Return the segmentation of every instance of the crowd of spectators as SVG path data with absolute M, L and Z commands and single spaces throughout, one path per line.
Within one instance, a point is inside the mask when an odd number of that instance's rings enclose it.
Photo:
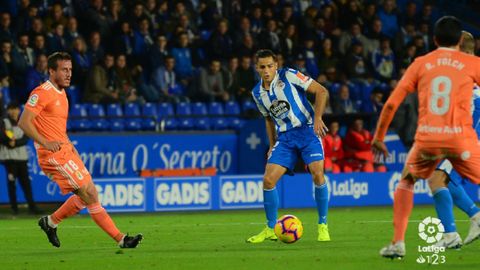
M 33 88 L 47 78 L 46 55 L 61 50 L 71 52 L 74 64 L 73 82 L 78 92 L 76 100 L 80 102 L 98 103 L 206 101 L 250 100 L 250 91 L 258 80 L 252 56 L 258 48 L 269 48 L 277 53 L 279 66 L 295 68 L 316 79 L 330 90 L 330 105 L 326 112 L 338 114 L 379 112 L 390 91 L 414 58 L 434 49 L 432 34 L 433 24 L 440 14 L 430 2 L 420 0 L 384 1 L 340 0 L 233 0 L 229 1 L 197 0 L 174 1 L 162 0 L 125 1 L 117 0 L 51 0 L 47 1 L 25 0 L 9 0 L 0 6 L 0 86 L 9 88 L 9 97 L 23 103 Z

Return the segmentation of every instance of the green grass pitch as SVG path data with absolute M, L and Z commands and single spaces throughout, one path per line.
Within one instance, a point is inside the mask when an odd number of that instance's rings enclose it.
M 302 239 L 293 244 L 285 244 L 271 241 L 260 244 L 246 244 L 245 239 L 261 230 L 264 217 L 263 210 L 225 211 L 186 213 L 116 214 L 112 215 L 120 229 L 132 233 L 142 232 L 145 237 L 139 248 L 132 250 L 120 250 L 109 237 L 100 230 L 87 215 L 67 219 L 60 225 L 58 233 L 62 245 L 60 249 L 52 247 L 38 226 L 36 217 L 24 216 L 12 219 L 4 215 L 0 220 L 0 269 L 143 269 L 278 269 L 323 269 L 327 270 L 360 269 L 368 270 L 381 269 L 478 269 L 479 261 L 480 241 L 464 247 L 461 251 L 449 250 L 445 251 L 446 263 L 441 265 L 418 264 L 415 260 L 420 255 L 416 246 L 422 243 L 417 234 L 418 221 L 428 216 L 435 216 L 434 209 L 430 206 L 415 208 L 412 214 L 410 226 L 407 234 L 407 255 L 404 260 L 392 260 L 381 258 L 378 254 L 379 249 L 390 241 L 392 229 L 391 221 L 392 211 L 390 207 L 368 208 L 334 208 L 329 211 L 329 225 L 332 241 L 327 243 L 316 242 L 316 223 L 317 215 L 315 209 L 282 209 L 279 214 L 295 214 L 304 222 L 304 234 Z M 465 214 L 456 211 L 458 229 L 462 237 L 466 236 L 469 224 Z

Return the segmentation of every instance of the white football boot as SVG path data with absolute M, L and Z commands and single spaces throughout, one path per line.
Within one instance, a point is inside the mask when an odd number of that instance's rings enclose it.
M 435 246 L 440 247 L 444 247 L 450 249 L 459 249 L 463 245 L 462 240 L 458 232 L 452 232 L 450 233 L 445 233 L 443 234 L 443 238 L 435 244 Z
M 405 255 L 406 254 L 405 247 L 405 243 L 402 241 L 397 241 L 399 242 L 389 244 L 380 250 L 380 255 L 384 257 L 393 259 L 395 258 L 402 259 Z
M 469 220 L 471 220 L 469 232 L 464 242 L 465 245 L 469 244 L 478 239 L 480 239 L 480 212 L 476 214 Z

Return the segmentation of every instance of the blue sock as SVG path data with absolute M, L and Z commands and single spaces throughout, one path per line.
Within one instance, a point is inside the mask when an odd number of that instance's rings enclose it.
M 277 192 L 276 188 L 272 188 L 274 189 L 268 190 L 264 189 L 263 193 L 264 197 L 264 207 L 267 219 L 267 224 L 269 228 L 274 228 L 275 225 L 277 220 L 277 213 L 279 202 L 278 192 Z
M 464 212 L 470 217 L 474 216 L 474 215 L 480 211 L 480 210 L 469 196 L 461 185 L 457 185 L 453 183 L 450 181 L 448 185 L 448 188 L 451 194 L 454 204 Z
M 445 229 L 445 233 L 456 232 L 456 227 L 455 222 L 453 214 L 453 201 L 449 191 L 445 186 L 441 188 L 437 189 L 433 196 L 435 203 L 435 207 L 437 214 L 443 225 Z
M 321 224 L 326 224 L 327 222 L 328 206 L 328 187 L 326 183 L 323 184 L 319 186 L 315 185 L 315 200 L 316 202 L 319 219 L 318 223 Z

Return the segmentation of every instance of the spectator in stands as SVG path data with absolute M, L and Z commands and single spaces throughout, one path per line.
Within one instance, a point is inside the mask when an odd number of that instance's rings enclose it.
M 109 2 L 106 18 L 107 16 L 107 22 L 110 28 L 118 26 L 117 24 L 119 23 L 121 19 L 125 17 L 125 11 L 120 0 L 113 0 Z
M 415 24 L 412 22 L 407 22 L 406 24 L 401 27 L 396 36 L 394 42 L 394 46 L 393 46 L 396 53 L 402 53 L 402 51 L 408 44 L 412 44 L 415 36 L 417 35 L 415 27 Z
M 381 20 L 377 19 L 375 19 L 369 27 L 368 31 L 366 35 L 369 40 L 369 45 L 368 52 L 369 54 L 373 52 L 375 50 L 380 47 L 380 43 L 382 39 L 386 37 L 382 32 L 382 24 Z
M 87 54 L 87 49 L 85 41 L 82 37 L 77 37 L 73 42 L 72 55 L 73 68 L 72 73 L 72 80 L 74 85 L 78 85 L 82 90 L 86 80 L 88 76 L 89 71 L 93 65 L 90 58 L 88 52 Z
M 419 27 L 419 33 L 418 33 L 422 38 L 423 39 L 426 50 L 429 51 L 433 50 L 435 46 L 432 37 L 432 33 L 430 33 L 430 24 L 427 22 L 422 22 Z
M 178 22 L 177 27 L 180 27 L 182 32 L 186 32 L 189 37 L 190 40 L 194 41 L 198 39 L 199 38 L 198 34 L 198 30 L 196 26 L 193 24 L 191 22 L 188 16 L 184 14 L 185 15 L 181 15 Z
M 30 4 L 29 1 L 20 1 L 21 9 L 20 9 L 16 19 L 15 25 L 15 29 L 19 30 L 22 32 L 27 32 L 31 30 L 32 24 L 34 18 L 39 16 L 38 9 L 35 5 Z
M 149 23 L 148 18 L 145 17 L 139 21 L 139 29 L 134 31 L 134 35 L 133 54 L 135 60 L 134 63 L 135 64 L 145 65 L 148 56 L 147 53 L 149 49 L 154 43 L 154 39 L 150 31 L 150 27 Z
M 239 57 L 240 56 L 246 56 L 250 57 L 254 55 L 254 54 L 257 50 L 257 48 L 255 45 L 252 35 L 245 35 L 242 40 L 241 43 L 236 51 Z
M 349 79 L 353 81 L 362 81 L 366 79 L 371 76 L 370 70 L 369 63 L 365 57 L 363 51 L 364 49 L 361 43 L 352 43 L 352 47 L 350 53 L 346 56 L 345 61 L 345 72 Z
M 384 104 L 383 103 L 384 92 L 380 89 L 381 88 L 375 87 L 370 94 L 369 99 L 362 101 L 361 112 L 372 114 L 371 115 L 366 122 L 366 128 L 369 130 L 373 130 L 375 127 Z
M 296 25 L 293 24 L 289 24 L 283 29 L 280 42 L 281 44 L 281 52 L 286 58 L 288 62 L 292 62 L 296 53 L 298 52 L 298 45 L 299 47 L 297 29 Z
M 410 23 L 414 25 L 418 25 L 419 21 L 418 13 L 417 12 L 417 4 L 413 1 L 409 1 L 411 2 L 408 2 L 405 8 L 405 11 L 401 13 L 400 18 L 400 25 L 402 25 L 404 26 Z
M 256 82 L 256 73 L 252 65 L 252 58 L 248 56 L 241 56 L 240 64 L 237 70 L 237 78 L 238 88 L 235 94 L 235 99 L 239 101 L 250 100 L 251 98 L 251 90 L 255 86 Z
M 367 56 L 368 52 L 366 48 L 369 48 L 370 40 L 362 34 L 360 25 L 357 23 L 355 23 L 351 25 L 350 30 L 349 32 L 343 32 L 340 36 L 338 43 L 338 49 L 341 54 L 346 55 L 349 49 L 350 48 L 356 43 L 360 43 L 361 44 L 363 48 L 362 52 L 362 56 L 365 57 Z
M 232 53 L 233 46 L 233 42 L 228 33 L 228 21 L 225 19 L 223 19 L 218 22 L 216 30 L 212 34 L 208 42 L 208 50 L 210 59 L 218 59 L 222 62 L 226 62 Z
M 78 23 L 76 18 L 74 17 L 69 17 L 68 20 L 65 31 L 64 36 L 67 48 L 71 48 L 73 45 L 74 40 L 79 37 L 83 37 L 78 31 Z
M 305 58 L 306 58 L 304 54 L 300 53 L 294 58 L 293 66 L 294 68 L 304 74 L 309 75 L 306 66 L 306 62 Z
M 48 54 L 46 46 L 45 36 L 41 34 L 38 34 L 33 37 L 33 45 L 32 49 L 34 50 L 34 54 L 36 55 L 43 54 Z
M 305 55 L 305 61 L 307 72 L 308 75 L 314 78 L 318 77 L 318 76 L 320 72 L 317 62 L 318 57 L 317 57 L 316 53 L 316 49 L 314 47 L 315 44 L 312 36 L 307 36 L 304 41 L 303 55 Z
M 345 114 L 354 113 L 358 112 L 356 107 L 355 102 L 350 99 L 350 91 L 348 85 L 344 84 L 340 87 L 338 94 L 338 96 L 334 101 L 334 113 L 339 114 Z
M 377 15 L 382 22 L 383 28 L 382 26 L 383 32 L 384 34 L 390 38 L 394 38 L 396 34 L 398 31 L 398 20 L 395 1 L 391 0 L 385 0 L 381 9 L 377 11 Z
M 339 36 L 337 35 L 341 32 L 338 26 L 338 15 L 335 9 L 333 4 L 327 4 L 329 5 L 325 5 L 322 9 L 322 15 L 321 15 L 325 22 L 325 26 L 324 29 L 326 34 L 328 35 L 332 35 Z
M 50 53 L 61 51 L 65 51 L 67 49 L 66 47 L 66 43 L 64 35 L 64 24 L 54 23 L 52 26 L 52 30 L 47 35 L 47 47 Z
M 4 41 L 0 41 L 1 46 L 0 47 L 1 52 L 0 63 L 0 79 L 2 80 L 3 84 L 7 83 L 7 86 L 11 85 L 11 75 L 13 71 L 12 54 L 12 45 L 11 41 L 7 40 L 2 40 Z
M 375 72 L 376 78 L 381 81 L 386 82 L 392 79 L 395 74 L 395 56 L 390 46 L 390 40 L 386 37 L 381 39 L 381 43 L 379 48 L 375 50 L 372 54 L 372 66 Z
M 178 80 L 183 80 L 186 82 L 183 84 L 189 84 L 193 76 L 192 56 L 192 52 L 189 46 L 190 41 L 186 33 L 181 33 L 178 38 L 178 42 L 176 46 L 172 50 L 172 55 L 175 59 L 175 70 L 178 76 Z
M 29 68 L 34 66 L 35 57 L 33 49 L 30 46 L 29 37 L 27 33 L 22 33 L 18 35 L 17 47 L 16 45 L 14 52 L 14 53 L 19 56 L 15 57 L 14 61 L 20 60 Z
M 280 16 L 279 15 L 278 26 L 279 28 L 283 28 L 288 25 L 295 25 L 295 26 L 299 24 L 296 18 L 295 18 L 292 4 L 288 3 L 285 3 L 282 8 Z
M 239 26 L 236 30 L 233 35 L 233 40 L 234 44 L 238 44 L 242 43 L 245 36 L 249 35 L 251 36 L 255 34 L 251 31 L 251 26 L 250 19 L 246 16 L 242 16 L 239 20 Z
M 255 34 L 253 35 L 258 35 L 262 31 L 264 23 L 263 24 L 262 11 L 260 5 L 256 5 L 252 7 L 250 20 L 251 24 L 251 31 Z
M 363 25 L 364 29 L 367 30 L 366 28 L 372 25 L 374 20 L 378 19 L 377 14 L 376 16 L 377 11 L 377 7 L 375 3 L 371 3 L 371 1 L 369 4 L 368 2 L 364 8 L 362 17 Z
M 148 58 L 149 63 L 148 68 L 150 69 L 146 72 L 150 71 L 154 71 L 165 63 L 165 58 L 171 54 L 168 50 L 168 43 L 167 39 L 165 35 L 157 35 L 155 44 L 149 49 Z
M 385 167 L 381 165 L 377 166 L 377 168 L 374 168 L 374 160 L 373 155 L 371 149 L 371 144 L 372 136 L 370 132 L 363 127 L 363 119 L 356 119 L 353 123 L 348 131 L 346 136 L 343 142 L 344 142 L 345 159 L 344 172 L 357 172 L 361 171 L 363 172 L 386 171 Z
M 133 31 L 129 22 L 127 21 L 123 21 L 120 25 L 120 31 L 115 37 L 115 42 L 113 45 L 113 51 L 117 54 L 122 54 L 126 55 L 129 60 L 132 56 L 134 43 L 134 36 Z M 152 59 L 157 57 L 152 55 L 151 59 Z
M 49 15 L 46 16 L 44 20 L 44 25 L 47 31 L 49 32 L 53 31 L 56 25 L 60 24 L 65 26 L 68 22 L 67 18 L 64 16 L 63 11 L 63 7 L 58 3 L 52 5 L 50 10 Z
M 127 67 L 127 63 L 126 56 L 121 54 L 116 57 L 114 67 L 115 77 L 117 81 L 116 84 L 119 90 L 119 99 L 122 103 L 135 102 L 143 102 L 142 98 L 137 95 L 137 90 L 134 78 L 134 76 L 138 75 L 141 71 L 141 66 L 136 66 L 132 71 Z
M 6 40 L 10 40 L 12 42 L 15 40 L 16 34 L 13 30 L 11 24 L 11 17 L 9 13 L 5 12 L 4 12 L 0 14 L 0 41 Z
M 363 22 L 360 8 L 360 4 L 357 0 L 355 0 L 348 1 L 348 5 L 343 8 L 339 8 L 339 17 L 342 18 L 339 22 L 339 27 L 342 29 L 348 29 L 351 25 L 356 24 L 362 25 Z
M 318 56 L 319 61 L 318 65 L 321 72 L 325 72 L 327 69 L 332 67 L 335 68 L 338 64 L 339 60 L 337 55 L 332 46 L 332 40 L 329 38 L 325 38 L 323 41 L 321 51 L 320 49 L 319 58 Z
M 329 126 L 329 130 L 327 134 L 323 139 L 324 152 L 325 156 L 325 162 L 324 164 L 325 172 L 340 173 L 343 161 L 344 153 L 342 139 L 338 134 L 339 128 L 339 124 L 337 121 L 333 121 Z
M 277 22 L 273 19 L 268 19 L 266 25 L 265 30 L 258 36 L 259 38 L 259 47 L 272 50 L 274 52 L 280 52 L 281 48 L 280 37 L 277 32 Z
M 84 102 L 97 103 L 115 103 L 120 101 L 120 90 L 117 84 L 113 68 L 114 66 L 114 56 L 107 53 L 104 57 L 103 62 L 99 63 L 94 66 L 90 72 L 89 77 L 86 83 L 85 92 L 83 96 Z
M 204 68 L 200 69 L 199 81 L 200 89 L 198 99 L 206 101 L 225 101 L 229 100 L 229 95 L 226 90 L 222 75 L 220 71 L 221 65 L 220 60 L 215 59 L 211 61 L 208 69 Z
M 403 55 L 400 60 L 399 58 L 398 61 L 398 69 L 406 68 L 413 62 L 417 55 L 416 50 L 416 46 L 412 44 L 410 44 L 404 50 Z
M 30 68 L 27 74 L 26 79 L 27 84 L 26 89 L 29 94 L 33 89 L 47 80 L 49 80 L 48 79 L 47 56 L 44 54 L 40 54 L 36 56 L 35 68 Z
M 35 36 L 40 34 L 44 36 L 46 36 L 47 32 L 45 31 L 42 19 L 39 17 L 34 17 L 32 21 L 32 26 L 29 32 L 29 35 L 31 38 Z
M 101 43 L 101 37 L 100 32 L 96 31 L 93 31 L 90 35 L 90 37 L 87 52 L 92 63 L 95 64 L 104 59 L 105 51 Z
M 156 99 L 163 102 L 175 102 L 188 101 L 188 99 L 185 95 L 185 86 L 181 85 L 177 80 L 175 69 L 175 60 L 176 59 L 169 55 L 165 57 L 165 62 L 164 66 L 160 66 L 153 72 L 151 80 L 155 91 L 154 93 L 149 93 L 150 99 Z
M 221 69 L 223 79 L 225 87 L 230 97 L 234 97 L 235 94 L 238 90 L 237 72 L 239 65 L 239 61 L 237 57 L 230 57 L 226 66 L 222 66 Z
M 424 39 L 421 35 L 416 35 L 413 40 L 413 44 L 416 48 L 416 56 L 421 56 L 427 53 L 428 52 L 428 48 L 426 47 Z
M 102 39 L 109 40 L 111 30 L 110 29 L 110 25 L 108 19 L 108 14 L 104 4 L 103 0 L 90 0 L 90 6 L 83 14 L 85 20 L 83 24 L 86 30 L 90 31 L 93 29 L 98 32 Z M 98 57 L 98 59 L 102 59 L 103 55 Z

